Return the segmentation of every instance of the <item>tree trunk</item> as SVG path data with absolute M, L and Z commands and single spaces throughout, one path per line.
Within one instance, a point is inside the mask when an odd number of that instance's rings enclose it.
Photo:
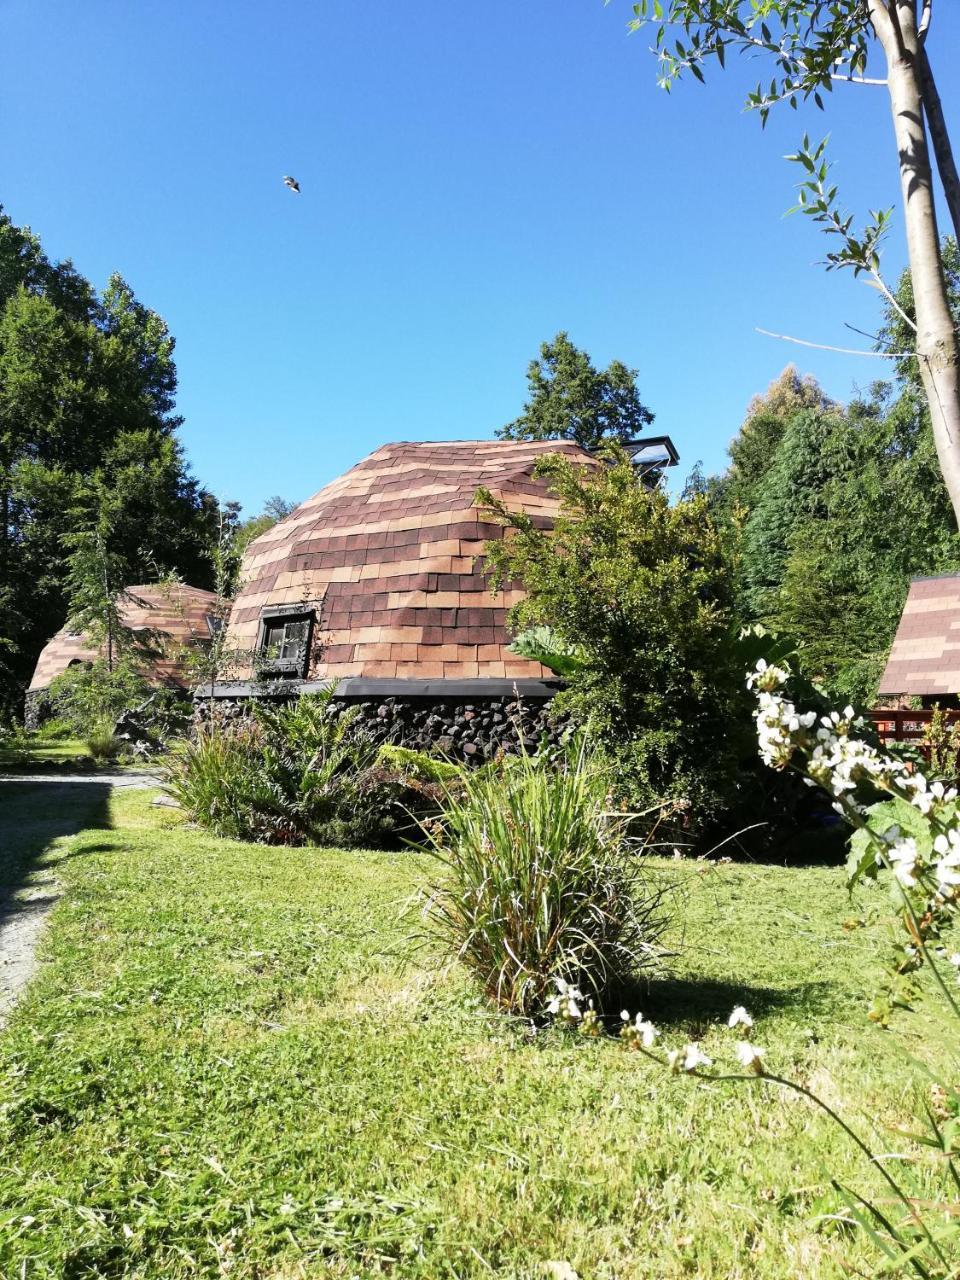
M 953 152 L 938 90 L 934 79 L 925 48 L 920 49 L 920 63 L 923 103 L 937 167 L 953 225 L 955 238 L 960 244 L 960 178 Z
M 914 292 L 919 371 L 928 401 L 939 462 L 958 524 L 960 520 L 960 349 L 949 308 L 941 260 L 928 145 L 924 126 L 919 44 L 916 27 L 915 0 L 868 0 L 871 19 L 887 59 L 888 83 L 899 164 L 909 262 Z

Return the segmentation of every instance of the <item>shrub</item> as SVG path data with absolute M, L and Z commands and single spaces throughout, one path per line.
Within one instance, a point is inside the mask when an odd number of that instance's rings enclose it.
M 571 744 L 560 757 L 521 755 L 506 770 L 493 766 L 463 775 L 457 789 L 446 786 L 443 822 L 424 826 L 429 847 L 446 872 L 429 897 L 426 916 L 429 932 L 472 971 L 489 997 L 510 1012 L 527 1016 L 541 1012 L 560 983 L 576 984 L 602 1005 L 634 972 L 654 962 L 665 921 L 662 890 L 651 885 L 627 839 L 627 817 L 609 812 L 607 778 L 582 739 Z
M 61 718 L 53 718 L 44 722 L 35 732 L 35 739 L 52 742 L 68 740 L 75 736 L 75 729 L 73 725 Z
M 6 758 L 8 763 L 18 763 L 28 757 L 30 740 L 28 735 L 21 725 L 14 723 L 0 724 L 0 750 Z
M 215 721 L 201 728 L 192 742 L 180 742 L 172 749 L 166 766 L 167 788 L 194 821 L 222 836 L 273 844 L 321 844 L 345 846 L 367 846 L 389 842 L 400 818 L 408 822 L 395 802 L 403 782 L 395 771 L 378 766 L 378 749 L 370 739 L 356 729 L 352 712 L 336 714 L 333 687 L 318 695 L 304 696 L 289 705 L 277 707 L 255 704 L 252 719 L 236 723 Z
M 511 611 L 511 623 L 520 633 L 514 647 L 562 672 L 569 684 L 554 705 L 586 726 L 612 765 L 629 805 L 643 810 L 663 798 L 687 801 L 688 821 L 702 824 L 731 802 L 740 758 L 748 750 L 749 715 L 730 638 L 733 624 L 731 554 L 726 534 L 712 521 L 704 496 L 672 502 L 662 488 L 648 488 L 623 451 L 611 451 L 603 466 L 587 468 L 557 454 L 539 459 L 535 473 L 547 478 L 561 508 L 551 531 L 542 530 L 528 513 L 510 511 L 490 491 L 478 490 L 477 501 L 502 522 L 508 535 L 489 544 L 487 555 L 494 588 L 518 580 L 527 594 Z
M 50 698 L 57 719 L 67 724 L 80 738 L 100 734 L 107 723 L 112 727 L 123 712 L 133 709 L 151 696 L 151 687 L 139 671 L 129 655 L 123 655 L 111 665 L 101 657 L 87 665 L 76 665 L 69 668 L 50 684 Z

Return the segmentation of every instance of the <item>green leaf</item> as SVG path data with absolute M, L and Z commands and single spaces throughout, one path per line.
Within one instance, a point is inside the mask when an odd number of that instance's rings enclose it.
M 852 888 L 865 878 L 875 879 L 878 869 L 875 838 L 867 830 L 859 829 L 854 832 L 849 844 L 850 851 L 846 862 L 848 890 Z

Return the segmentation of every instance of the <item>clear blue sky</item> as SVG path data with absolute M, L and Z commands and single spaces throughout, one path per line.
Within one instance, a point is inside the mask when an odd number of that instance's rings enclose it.
M 741 102 L 762 71 L 757 63 L 662 93 L 646 35 L 628 36 L 626 0 L 488 0 L 474 7 L 422 0 L 380 7 L 333 0 L 131 3 L 127 0 L 7 0 L 0 12 L 0 198 L 15 221 L 33 226 L 51 257 L 69 256 L 99 286 L 115 268 L 165 317 L 176 337 L 184 443 L 200 481 L 253 512 L 271 493 L 301 499 L 388 440 L 488 437 L 523 406 L 526 366 L 541 341 L 563 328 L 602 365 L 615 357 L 639 368 L 642 395 L 689 464 L 719 468 L 748 401 L 792 359 L 840 399 L 882 374 L 882 362 L 802 350 L 755 334 L 755 326 L 842 346 L 861 345 L 842 322 L 875 330 L 880 310 L 872 290 L 815 265 L 827 246 L 811 224 L 783 216 L 798 175 L 781 158 L 803 134 L 832 132 L 836 175 L 851 209 L 900 205 L 885 90 L 839 86 L 826 114 L 783 111 L 763 132 Z M 960 79 L 946 70 L 960 60 L 959 6 L 941 3 L 931 46 L 949 117 L 960 136 Z M 904 263 L 899 220 L 885 257 L 891 278 Z M 285 172 L 300 179 L 300 198 L 281 185 Z

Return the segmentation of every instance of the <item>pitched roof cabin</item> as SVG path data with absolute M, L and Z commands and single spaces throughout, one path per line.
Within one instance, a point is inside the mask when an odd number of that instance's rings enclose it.
M 879 688 L 881 696 L 911 695 L 942 702 L 946 705 L 960 705 L 960 575 L 915 578 L 911 581 L 908 595 Z
M 218 598 L 214 593 L 184 584 L 146 584 L 127 587 L 119 603 L 120 622 L 149 642 L 150 651 L 137 663 L 149 681 L 187 689 L 191 680 L 184 661 L 185 651 L 208 642 L 219 625 Z M 102 654 L 87 635 L 73 631 L 68 623 L 47 644 L 41 652 L 29 688 L 30 693 L 46 689 L 56 677 L 75 664 L 92 662 Z
M 502 527 L 473 503 L 478 486 L 485 486 L 512 510 L 524 510 L 539 527 L 550 528 L 559 509 L 545 479 L 533 475 L 536 462 L 546 454 L 561 453 L 589 468 L 599 465 L 596 458 L 570 441 L 522 442 L 488 441 L 406 442 L 386 444 L 309 499 L 249 545 L 241 572 L 241 587 L 231 612 L 227 645 L 248 656 L 237 672 L 248 680 L 255 671 L 259 689 L 282 687 L 279 682 L 374 681 L 379 692 L 396 682 L 396 692 L 453 681 L 520 682 L 553 678 L 547 670 L 508 651 L 507 611 L 523 594 L 515 585 L 492 595 L 483 560 L 487 541 L 502 537 Z M 640 442 L 643 467 L 674 465 L 673 445 L 658 437 Z

